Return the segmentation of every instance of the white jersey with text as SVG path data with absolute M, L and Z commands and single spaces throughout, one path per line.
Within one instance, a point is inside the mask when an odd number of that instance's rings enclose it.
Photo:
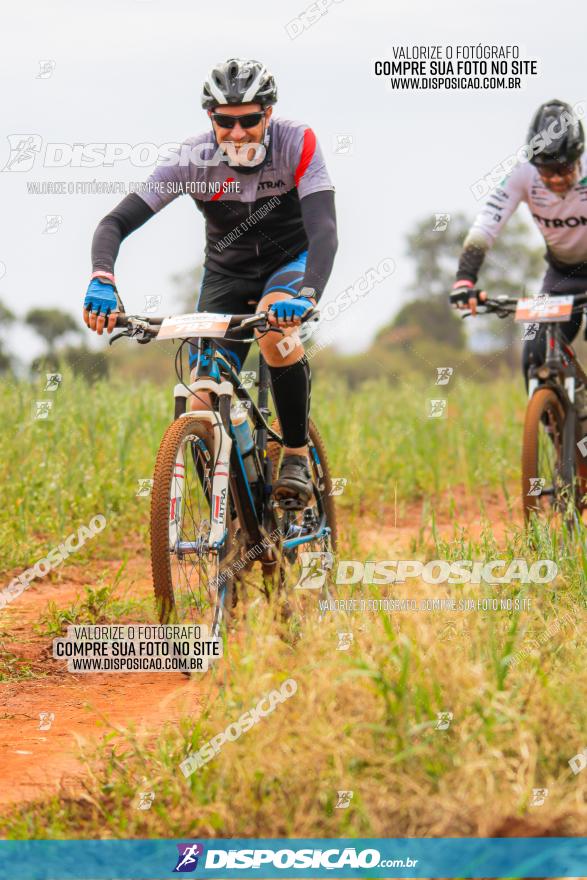
M 583 155 L 581 162 L 580 180 L 564 197 L 553 193 L 543 183 L 535 167 L 529 163 L 519 163 L 488 197 L 482 209 L 477 216 L 465 240 L 464 247 L 478 246 L 485 250 L 492 247 L 500 231 L 519 204 L 524 201 L 528 206 L 533 219 L 544 237 L 551 262 L 562 268 L 587 262 L 587 156 Z

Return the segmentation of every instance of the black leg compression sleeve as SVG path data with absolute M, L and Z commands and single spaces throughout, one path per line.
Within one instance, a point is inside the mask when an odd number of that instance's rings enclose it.
M 269 366 L 269 370 L 274 399 L 285 445 L 291 448 L 297 448 L 306 445 L 307 441 L 311 386 L 311 376 L 309 364 L 306 355 L 301 360 L 290 366 Z

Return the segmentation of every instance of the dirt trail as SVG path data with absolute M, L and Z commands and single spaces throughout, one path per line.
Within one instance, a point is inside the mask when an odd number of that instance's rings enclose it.
M 66 671 L 64 663 L 53 659 L 50 654 L 52 637 L 39 635 L 33 629 L 51 600 L 61 608 L 69 606 L 83 590 L 83 584 L 94 584 L 99 576 L 111 569 L 113 575 L 121 563 L 99 563 L 81 575 L 79 569 L 65 570 L 61 583 L 38 581 L 0 612 L 0 628 L 3 650 L 27 661 L 33 672 L 48 673 L 39 678 L 20 678 L 0 684 L 0 809 L 9 804 L 21 803 L 51 795 L 61 787 L 76 788 L 83 773 L 79 745 L 92 748 L 112 729 L 132 726 L 141 738 L 156 733 L 163 725 L 191 712 L 197 712 L 207 688 L 200 679 L 189 680 L 180 673 L 73 674 Z M 123 583 L 132 578 L 133 598 L 151 594 L 151 582 L 145 575 L 145 563 L 137 559 L 130 562 Z M 40 730 L 41 712 L 55 713 L 49 730 Z
M 33 673 L 45 672 L 44 677 L 20 678 L 0 684 L 0 812 L 8 804 L 24 803 L 51 795 L 64 787 L 76 792 L 85 773 L 80 755 L 80 745 L 92 748 L 113 728 L 133 727 L 140 737 L 153 736 L 168 722 L 174 722 L 184 715 L 197 713 L 210 688 L 207 677 L 190 680 L 180 674 L 94 674 L 74 675 L 66 671 L 64 663 L 51 657 L 51 637 L 37 634 L 34 629 L 51 600 L 61 609 L 73 603 L 87 585 L 95 586 L 103 575 L 114 576 L 121 562 L 93 563 L 89 570 L 63 568 L 58 582 L 39 580 L 0 613 L 0 641 L 5 651 L 29 663 Z M 410 505 L 401 515 L 394 511 L 384 511 L 377 519 L 361 516 L 361 546 L 366 551 L 385 551 L 385 559 L 410 552 L 410 544 L 422 528 L 423 503 Z M 444 504 L 437 513 L 437 531 L 446 539 L 452 537 L 454 521 L 466 523 L 473 538 L 478 538 L 481 530 L 478 501 L 453 490 L 453 512 Z M 129 562 L 120 586 L 129 588 L 127 595 L 137 598 L 151 596 L 151 581 L 147 563 L 138 550 Z M 504 498 L 494 494 L 484 497 L 486 515 L 495 525 L 496 538 L 500 539 L 510 518 Z M 40 730 L 40 715 L 44 712 L 55 714 L 49 730 Z M 426 523 L 421 536 L 427 544 L 432 538 L 430 525 Z M 341 510 L 341 526 L 343 531 L 349 526 L 345 512 Z M 131 616 L 117 622 L 137 622 Z
M 477 542 L 481 537 L 485 523 L 490 521 L 493 537 L 498 544 L 504 542 L 507 531 L 522 526 L 523 516 L 514 488 L 512 488 L 513 512 L 509 510 L 503 493 L 498 491 L 484 491 L 481 498 L 483 513 L 481 517 L 480 500 L 478 495 L 472 496 L 462 487 L 452 487 L 450 494 L 427 505 L 421 501 L 407 505 L 404 509 L 386 508 L 378 512 L 377 520 L 361 518 L 361 541 L 365 549 L 386 549 L 390 554 L 408 551 L 415 540 L 419 545 L 430 546 L 435 543 L 429 509 L 434 508 L 436 534 L 445 541 L 453 540 L 457 526 L 465 530 L 465 537 Z

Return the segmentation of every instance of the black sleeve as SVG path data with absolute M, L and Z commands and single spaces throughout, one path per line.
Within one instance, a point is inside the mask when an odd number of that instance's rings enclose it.
M 486 250 L 478 245 L 467 245 L 463 250 L 460 257 L 456 277 L 457 280 L 468 280 L 475 284 L 485 256 Z
M 302 198 L 300 202 L 302 217 L 309 244 L 303 285 L 316 289 L 317 299 L 321 296 L 332 270 L 335 254 L 338 246 L 334 194 L 333 190 L 326 190 L 316 192 Z
M 127 196 L 107 215 L 99 223 L 94 234 L 92 245 L 92 261 L 93 271 L 102 270 L 110 273 L 114 273 L 114 265 L 119 249 L 121 241 L 151 218 L 155 213 L 140 196 L 134 193 Z

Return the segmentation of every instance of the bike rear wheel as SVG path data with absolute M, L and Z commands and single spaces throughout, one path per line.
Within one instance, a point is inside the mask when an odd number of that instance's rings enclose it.
M 296 534 L 303 532 L 305 522 L 318 521 L 325 515 L 326 531 L 322 536 L 310 542 L 306 542 L 291 548 L 280 548 L 279 557 L 274 567 L 263 565 L 265 578 L 271 577 L 274 586 L 281 590 L 304 589 L 310 591 L 314 590 L 322 596 L 330 595 L 330 570 L 334 564 L 334 556 L 337 550 L 338 536 L 336 510 L 332 493 L 333 484 L 324 442 L 314 422 L 309 419 L 309 458 L 314 487 L 313 495 L 304 511 L 285 511 L 275 508 L 275 519 L 284 540 L 295 538 Z M 267 450 L 273 466 L 273 480 L 277 478 L 283 450 L 279 443 L 269 440 Z M 270 427 L 278 433 L 282 432 L 277 418 Z
M 223 544 L 217 552 L 208 550 L 208 539 L 211 523 L 210 500 L 212 496 L 211 485 L 214 462 L 213 434 L 210 425 L 194 416 L 179 418 L 169 426 L 161 442 L 155 466 L 151 503 L 151 559 L 154 590 L 160 621 L 199 624 L 209 627 L 210 638 L 217 638 L 223 621 L 232 607 L 235 576 L 231 564 L 236 556 L 231 498 L 227 498 L 226 532 Z

